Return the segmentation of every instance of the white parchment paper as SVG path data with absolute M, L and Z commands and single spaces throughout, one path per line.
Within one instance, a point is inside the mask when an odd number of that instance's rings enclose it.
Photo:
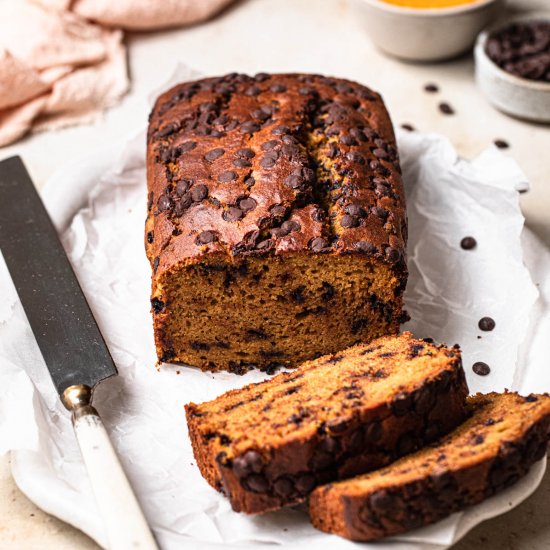
M 252 518 L 233 513 L 228 502 L 201 479 L 188 441 L 183 406 L 188 401 L 200 402 L 265 376 L 254 372 L 241 377 L 223 373 L 214 375 L 183 367 L 164 367 L 157 371 L 149 307 L 150 268 L 144 254 L 143 233 L 146 205 L 144 135 L 139 135 L 122 148 L 114 147 L 63 170 L 45 189 L 45 200 L 57 226 L 63 230 L 63 241 L 121 375 L 98 386 L 95 401 L 162 548 L 264 547 L 275 544 L 291 548 L 347 549 L 356 544 L 318 532 L 309 525 L 304 509 L 291 509 Z M 404 326 L 420 337 L 429 336 L 449 344 L 460 343 L 464 351 L 464 363 L 471 392 L 497 390 L 550 391 L 550 374 L 543 364 L 549 353 L 550 343 L 544 334 L 549 328 L 550 285 L 543 279 L 550 269 L 550 255 L 533 236 L 522 232 L 524 221 L 518 205 L 518 190 L 528 186 L 516 163 L 492 147 L 471 163 L 458 158 L 451 145 L 440 136 L 401 132 L 398 139 L 408 200 L 410 277 L 405 304 L 413 319 Z M 68 417 L 56 395 L 4 265 L 0 261 L 0 361 L 0 452 L 12 451 L 13 474 L 19 487 L 42 508 L 82 529 L 102 545 L 107 544 Z M 446 548 L 481 520 L 503 512 L 522 501 L 536 488 L 543 474 L 546 461 L 541 461 L 515 486 L 480 505 L 428 527 L 371 546 L 378 548 Z M 479 359 L 491 365 L 491 375 L 482 378 L 473 373 L 470 366 Z M 496 319 L 496 330 L 482 334 L 476 325 L 483 315 Z M 479 242 L 475 250 L 463 251 L 458 244 L 468 234 Z M 533 278 L 524 264 L 524 248 Z

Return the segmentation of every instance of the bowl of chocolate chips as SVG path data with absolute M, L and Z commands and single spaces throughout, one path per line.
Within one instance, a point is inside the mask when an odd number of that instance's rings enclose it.
M 478 38 L 475 50 L 476 74 L 477 83 L 491 104 L 505 113 L 526 120 L 542 123 L 550 123 L 550 12 L 538 12 L 521 15 L 502 21 L 483 32 Z

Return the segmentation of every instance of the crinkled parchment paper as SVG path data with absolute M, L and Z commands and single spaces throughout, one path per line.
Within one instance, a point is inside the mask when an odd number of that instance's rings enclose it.
M 146 212 L 145 143 L 143 134 L 128 143 L 122 156 L 116 147 L 78 163 L 55 176 L 43 194 L 58 228 L 63 229 L 64 243 L 121 375 L 98 386 L 95 403 L 103 418 L 162 548 L 266 547 L 275 543 L 289 548 L 350 549 L 354 543 L 318 532 L 309 525 L 304 508 L 290 509 L 253 518 L 231 512 L 229 503 L 200 477 L 187 436 L 183 405 L 190 400 L 198 402 L 265 376 L 254 371 L 242 377 L 223 373 L 214 375 L 183 367 L 164 367 L 157 372 L 149 308 L 150 269 L 143 248 L 143 224 Z M 550 391 L 550 377 L 544 365 L 550 343 L 543 335 L 548 329 L 549 284 L 542 278 L 550 269 L 549 253 L 528 233 L 521 238 L 524 221 L 518 205 L 518 190 L 528 187 L 516 163 L 492 147 L 470 163 L 458 158 L 451 145 L 440 136 L 401 132 L 398 139 L 408 199 L 410 277 L 405 304 L 412 318 L 404 327 L 421 337 L 429 336 L 449 344 L 460 343 L 464 351 L 464 363 L 471 392 L 510 389 Z M 68 417 L 57 398 L 3 263 L 0 264 L 0 282 L 3 298 L 0 302 L 0 452 L 12 450 L 14 478 L 23 491 L 42 508 L 78 527 L 104 545 L 106 540 Z M 446 548 L 479 521 L 510 509 L 535 490 L 543 474 L 546 461 L 541 461 L 517 485 L 479 505 L 434 525 L 377 544 L 376 548 Z M 491 375 L 481 378 L 472 372 L 471 365 L 480 359 L 491 365 Z M 476 326 L 482 316 L 492 316 L 497 323 L 494 331 L 482 334 Z M 463 251 L 458 244 L 468 234 L 479 242 L 475 250 Z M 533 277 L 540 283 L 541 298 L 524 262 L 524 248 Z

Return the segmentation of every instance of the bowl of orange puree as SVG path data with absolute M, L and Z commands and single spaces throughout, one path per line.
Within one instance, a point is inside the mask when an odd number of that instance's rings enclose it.
M 403 60 L 425 62 L 446 60 L 463 54 L 471 50 L 479 32 L 498 17 L 504 6 L 506 0 L 355 0 L 355 4 L 365 28 L 371 39 L 378 48 L 386 53 Z

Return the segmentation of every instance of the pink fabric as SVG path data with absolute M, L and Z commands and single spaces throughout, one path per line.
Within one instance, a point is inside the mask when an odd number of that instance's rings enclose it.
M 87 22 L 70 12 L 56 12 L 23 0 L 15 2 L 0 2 L 0 146 L 13 142 L 27 133 L 30 129 L 43 130 L 94 120 L 104 109 L 116 103 L 128 88 L 125 49 L 122 40 L 122 31 L 105 29 Z
M 35 0 L 46 6 L 58 9 L 68 9 L 85 18 L 106 25 L 131 30 L 149 30 L 184 25 L 194 24 L 209 18 L 220 11 L 233 0 L 71 0 Z
M 140 30 L 195 23 L 210 17 L 233 0 L 33 0 L 0 0 L 0 146 L 6 145 L 20 138 L 30 131 L 46 130 L 95 120 L 106 108 L 115 104 L 128 90 L 126 55 L 122 31 L 112 27 Z

